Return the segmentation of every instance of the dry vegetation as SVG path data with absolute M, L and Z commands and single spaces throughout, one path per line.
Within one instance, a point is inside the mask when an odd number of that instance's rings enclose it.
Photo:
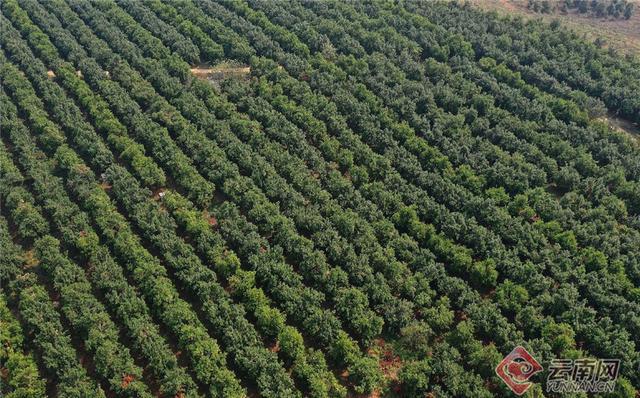
M 537 13 L 527 8 L 527 0 L 468 0 L 469 2 L 487 10 L 494 10 L 500 13 L 512 15 L 521 15 L 527 18 L 541 18 L 547 21 L 558 19 L 567 26 L 584 35 L 587 40 L 595 40 L 599 37 L 604 40 L 604 45 L 613 47 L 627 53 L 640 55 L 640 13 L 636 11 L 630 20 L 618 19 L 598 18 L 581 14 L 575 10 L 571 10 L 567 13 L 563 13 L 557 10 L 550 14 Z M 640 7 L 640 0 L 636 6 Z

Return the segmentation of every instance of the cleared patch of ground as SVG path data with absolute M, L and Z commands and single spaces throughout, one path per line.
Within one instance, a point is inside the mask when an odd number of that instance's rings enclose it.
M 251 70 L 249 66 L 231 62 L 224 62 L 214 66 L 202 65 L 191 68 L 191 72 L 198 78 L 218 82 L 228 78 L 245 78 L 250 74 Z
M 622 132 L 628 135 L 640 144 L 640 126 L 633 123 L 628 120 L 621 118 L 613 114 L 609 114 L 605 116 L 597 119 L 605 123 L 615 130 Z

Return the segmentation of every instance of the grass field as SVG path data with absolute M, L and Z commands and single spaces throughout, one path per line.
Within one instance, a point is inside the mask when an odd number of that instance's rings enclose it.
M 578 13 L 575 9 L 563 14 L 558 9 L 551 14 L 537 13 L 527 8 L 527 1 L 507 0 L 468 0 L 474 5 L 487 10 L 494 10 L 500 13 L 512 15 L 520 15 L 526 18 L 543 18 L 546 22 L 557 18 L 565 25 L 584 35 L 587 40 L 592 41 L 599 37 L 604 39 L 605 46 L 614 48 L 626 53 L 640 55 L 640 14 L 639 10 L 640 2 L 637 2 L 636 11 L 630 20 L 616 19 L 596 18 Z

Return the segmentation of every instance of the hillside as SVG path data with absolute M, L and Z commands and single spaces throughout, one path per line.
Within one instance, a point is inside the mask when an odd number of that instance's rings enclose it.
M 598 373 L 603 384 L 577 386 L 576 397 L 606 386 L 614 397 L 635 398 L 640 390 L 640 205 L 640 59 L 601 48 L 571 29 L 571 22 L 514 18 L 460 2 L 386 1 L 139 0 L 1 0 L 0 5 L 0 397 L 254 398 L 448 397 L 559 396 L 554 361 L 565 359 L 574 365 L 617 363 L 620 368 Z M 509 1 L 501 5 L 525 13 Z

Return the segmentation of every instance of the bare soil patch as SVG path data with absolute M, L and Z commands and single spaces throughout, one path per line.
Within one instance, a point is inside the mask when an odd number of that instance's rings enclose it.
M 220 81 L 229 78 L 245 78 L 250 75 L 251 69 L 248 65 L 225 62 L 214 66 L 201 65 L 191 68 L 191 72 L 198 78 L 207 80 Z

